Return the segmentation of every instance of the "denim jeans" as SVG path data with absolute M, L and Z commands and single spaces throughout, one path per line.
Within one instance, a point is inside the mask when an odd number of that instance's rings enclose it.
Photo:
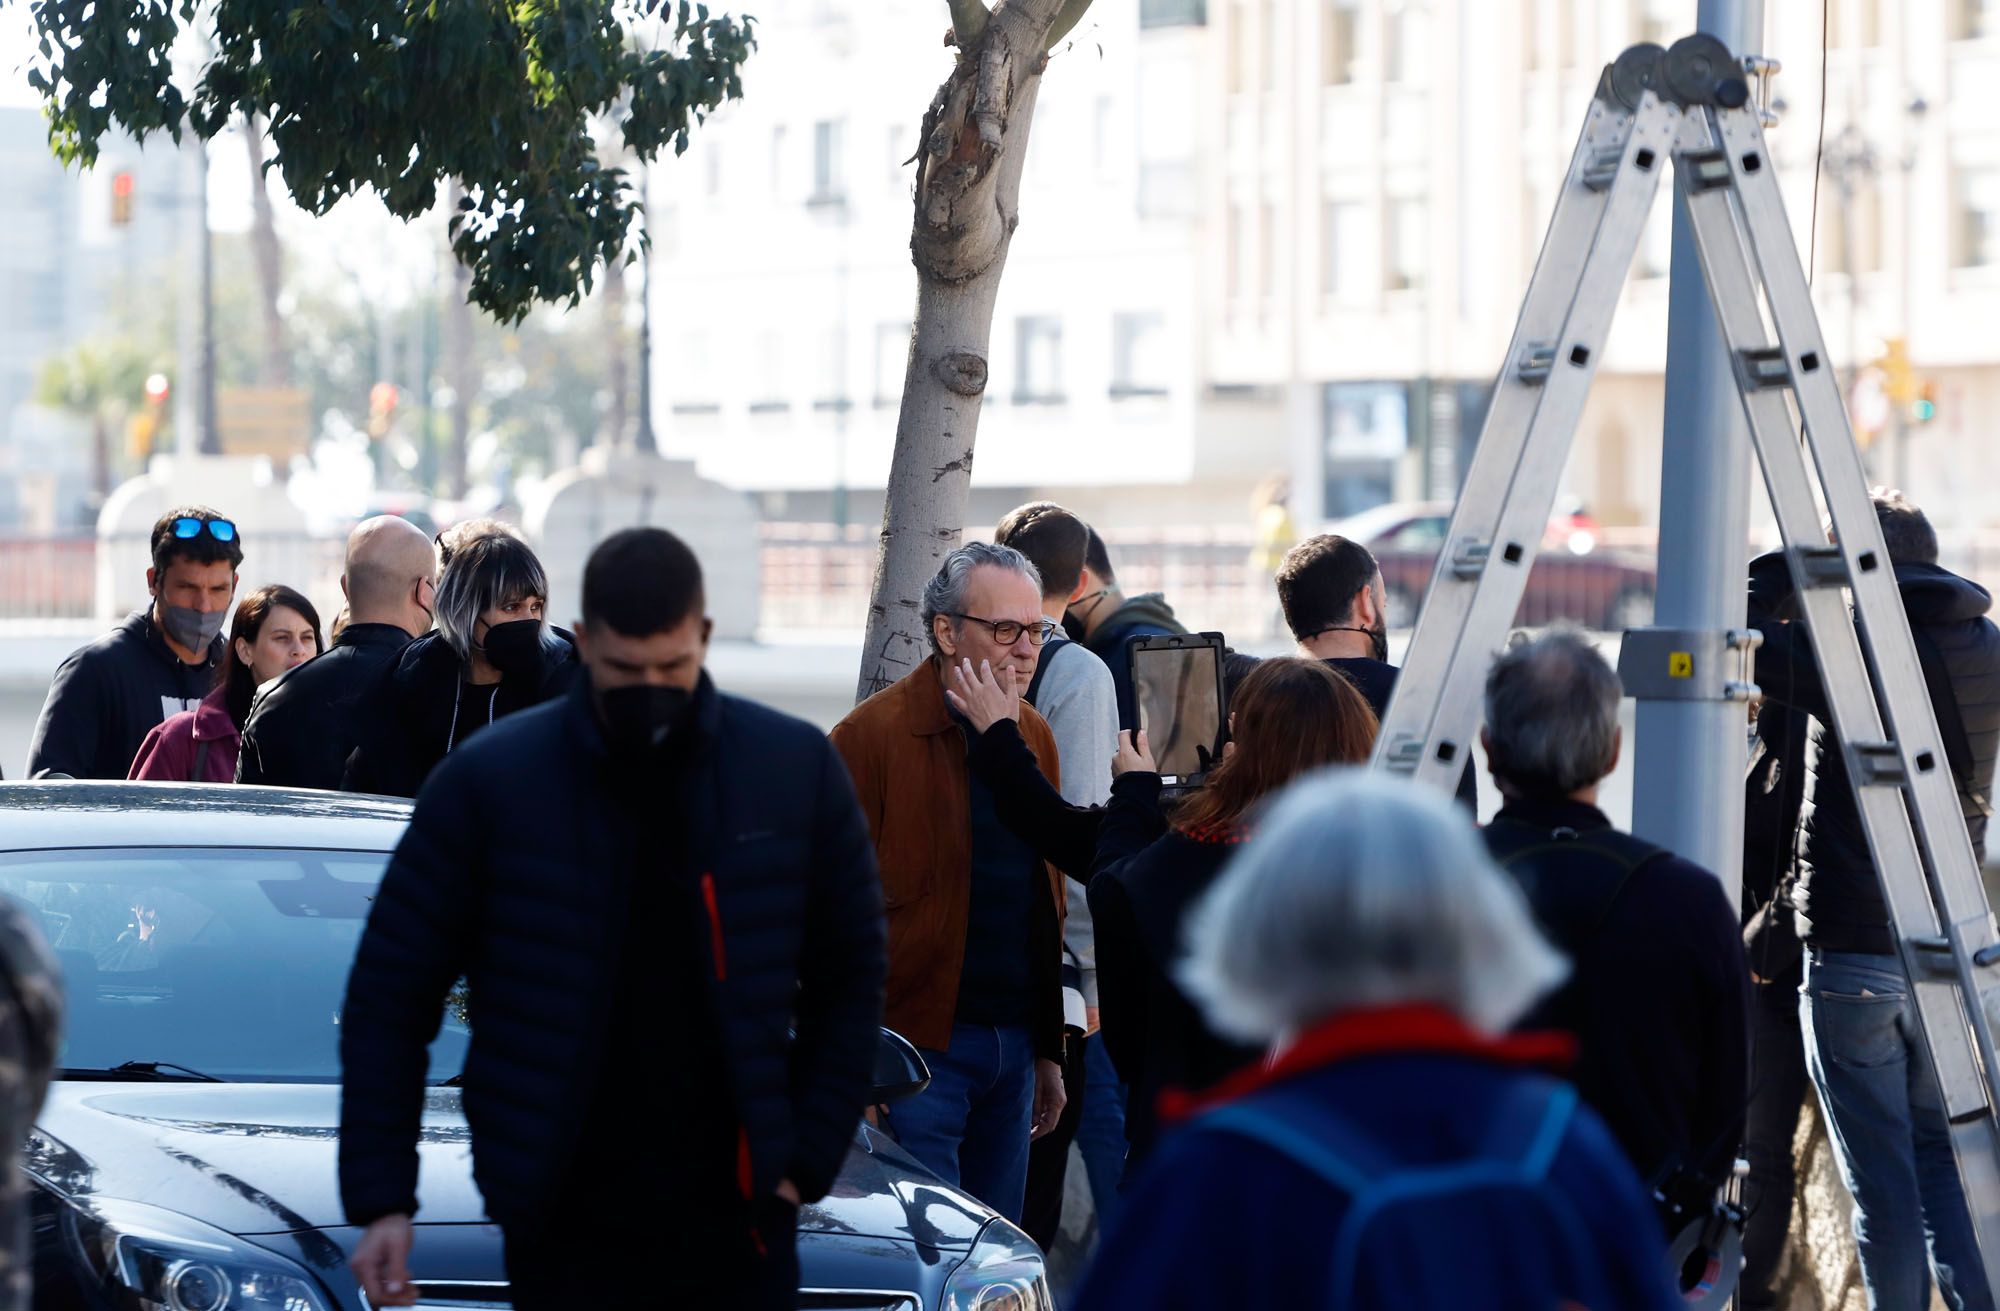
M 1953 1154 L 1937 1081 L 1920 1037 L 1903 967 L 1895 956 L 1814 951 L 1810 952 L 1802 997 L 1802 1025 L 1808 1066 L 1826 1116 L 1846 1184 L 1855 1201 L 1854 1226 L 1870 1311 L 1924 1311 L 1931 1305 L 1930 1278 L 1933 1267 L 1945 1302 L 1955 1311 L 1991 1311 L 1994 1305 L 1979 1255 Z
M 931 1172 L 968 1193 L 1015 1224 L 1022 1218 L 1029 1158 L 1037 1061 L 1028 1029 L 961 1024 L 954 1024 L 947 1051 L 921 1049 L 932 1076 L 925 1092 L 887 1108 L 887 1124 L 901 1146 Z
M 1124 1177 L 1128 1148 L 1125 1127 L 1126 1087 L 1120 1080 L 1100 1032 L 1085 1041 L 1088 1092 L 1075 1141 L 1086 1168 L 1101 1235 L 1119 1210 L 1119 1192 Z

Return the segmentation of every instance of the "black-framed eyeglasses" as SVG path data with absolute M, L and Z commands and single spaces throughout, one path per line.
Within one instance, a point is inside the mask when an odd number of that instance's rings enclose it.
M 1017 621 L 993 621 L 962 613 L 954 613 L 951 617 L 958 620 L 977 623 L 990 630 L 996 642 L 1002 646 L 1012 646 L 1025 632 L 1033 646 L 1044 646 L 1054 635 L 1058 625 L 1046 620 L 1040 620 L 1028 625 Z
M 172 530 L 174 538 L 185 541 L 197 538 L 205 531 L 215 540 L 222 543 L 229 543 L 237 540 L 237 528 L 233 522 L 225 519 L 204 519 L 185 515 L 174 520 Z

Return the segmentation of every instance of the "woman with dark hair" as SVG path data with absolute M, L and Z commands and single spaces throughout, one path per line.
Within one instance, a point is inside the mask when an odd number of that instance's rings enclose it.
M 1115 789 L 1100 832 L 1097 865 L 1087 889 L 1095 926 L 1104 1042 L 1128 1088 L 1128 1162 L 1136 1163 L 1149 1151 L 1158 1134 L 1157 1103 L 1165 1089 L 1205 1089 L 1261 1057 L 1261 1051 L 1215 1034 L 1175 979 L 1184 918 L 1252 834 L 1264 802 L 1301 776 L 1328 765 L 1365 762 L 1373 746 L 1378 721 L 1364 698 L 1341 676 L 1319 661 L 1289 657 L 1262 661 L 1245 676 L 1231 703 L 1229 744 L 1205 785 L 1172 813 L 1167 833 L 1158 836 L 1157 812 L 1130 788 Z
M 273 584 L 254 592 L 237 606 L 214 689 L 195 710 L 174 715 L 148 732 L 127 775 L 131 779 L 225 783 L 234 782 L 241 731 L 258 688 L 318 655 L 322 648 L 319 616 L 309 600 L 292 588 Z
M 457 538 L 435 588 L 436 631 L 410 642 L 363 704 L 359 743 L 349 760 L 344 785 L 346 791 L 414 797 L 432 770 L 452 751 L 480 729 L 509 714 L 544 702 L 566 691 L 579 673 L 572 634 L 546 623 L 548 583 L 544 567 L 526 542 L 511 530 L 495 524 L 480 532 Z

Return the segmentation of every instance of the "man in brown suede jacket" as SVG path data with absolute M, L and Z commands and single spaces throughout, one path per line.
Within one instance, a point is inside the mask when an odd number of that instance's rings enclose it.
M 980 543 L 955 550 L 924 592 L 921 615 L 934 652 L 916 671 L 857 707 L 831 734 L 845 760 L 876 846 L 888 924 L 889 958 L 885 1022 L 922 1049 L 933 1074 L 928 1090 L 888 1111 L 889 1128 L 906 1149 L 928 1168 L 1015 1222 L 1021 1217 L 1031 1140 L 1054 1127 L 1065 1103 L 1060 1074 L 1063 1037 L 1060 941 L 1064 899 L 1063 879 L 999 821 L 991 793 L 970 774 L 966 757 L 972 730 L 946 699 L 951 670 L 989 668 L 994 676 L 1025 687 L 1053 627 L 1043 616 L 1040 578 L 1016 550 Z M 1052 785 L 1060 784 L 1056 746 L 1045 720 L 1024 706 L 1019 729 Z

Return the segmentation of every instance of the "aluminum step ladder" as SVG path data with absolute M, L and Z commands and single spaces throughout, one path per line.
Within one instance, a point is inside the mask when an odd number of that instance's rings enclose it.
M 1980 997 L 2000 983 L 2000 943 L 1877 517 L 1741 62 L 1719 41 L 1706 35 L 1628 49 L 1603 73 L 1559 198 L 1396 690 L 1383 718 L 1373 765 L 1450 790 L 1458 780 L 1480 722 L 1486 669 L 1509 635 L 1627 274 L 1668 160 L 1696 237 L 1708 296 L 1716 311 L 1832 713 L 1928 1048 L 1939 1076 L 1958 1166 L 1987 1270 L 2000 1274 L 2000 1122 L 1996 1118 L 1994 1039 Z M 1641 629 L 1630 636 L 1626 655 L 1669 652 Z M 1746 664 L 1754 633 L 1728 635 Z M 1756 695 L 1747 681 L 1728 684 L 1730 696 Z M 1725 656 L 1721 640 L 1703 658 Z

